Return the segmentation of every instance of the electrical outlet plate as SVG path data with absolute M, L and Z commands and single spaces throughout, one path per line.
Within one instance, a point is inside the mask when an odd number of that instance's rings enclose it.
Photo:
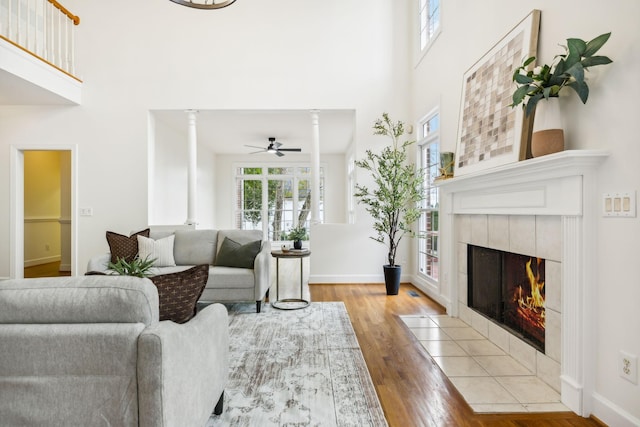
M 608 217 L 636 217 L 636 191 L 618 191 L 620 192 L 603 193 L 603 216 Z
M 619 358 L 619 372 L 621 377 L 633 383 L 634 384 L 638 384 L 637 361 L 637 356 L 628 353 L 624 351 L 620 351 Z
M 93 209 L 89 207 L 82 207 L 84 208 L 80 208 L 80 215 L 83 216 L 92 216 L 93 214 Z

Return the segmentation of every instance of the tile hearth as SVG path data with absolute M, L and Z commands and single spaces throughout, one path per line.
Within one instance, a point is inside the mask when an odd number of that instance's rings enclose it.
M 462 320 L 444 315 L 426 316 L 422 315 L 414 316 L 399 316 L 476 413 L 519 412 L 551 412 L 570 411 L 567 407 L 561 403 L 559 394 L 525 367 Z

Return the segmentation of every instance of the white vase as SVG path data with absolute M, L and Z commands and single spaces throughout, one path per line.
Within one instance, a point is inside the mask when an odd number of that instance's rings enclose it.
M 562 118 L 559 102 L 559 98 L 553 96 L 552 98 L 540 100 L 536 105 L 531 143 L 531 150 L 533 157 L 536 157 L 557 152 L 564 150 L 564 136 Z

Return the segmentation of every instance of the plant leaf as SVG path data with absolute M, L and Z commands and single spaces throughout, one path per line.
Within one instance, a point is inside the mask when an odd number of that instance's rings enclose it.
M 601 65 L 605 65 L 613 62 L 612 61 L 611 59 L 605 56 L 594 56 L 590 57 L 584 58 L 581 62 L 584 69 L 592 66 Z
M 574 89 L 583 103 L 583 104 L 587 102 L 588 97 L 589 93 L 589 89 L 587 85 L 584 81 L 580 82 L 576 81 L 572 82 L 567 85 L 568 86 Z
M 516 91 L 514 91 L 512 98 L 513 103 L 510 105 L 513 107 L 519 105 L 524 99 L 530 87 L 529 85 L 519 87 Z
M 609 32 L 601 35 L 588 42 L 583 53 L 583 57 L 590 57 L 594 55 L 608 40 L 612 32 Z
M 576 81 L 580 82 L 584 82 L 584 69 L 581 63 L 579 62 L 578 62 L 568 69 L 565 74 L 566 74 L 573 77 Z
M 567 39 L 567 44 L 568 54 L 565 60 L 567 67 L 571 67 L 576 63 L 580 61 L 583 56 L 586 49 L 586 42 L 580 39 L 572 38 Z
M 527 84 L 532 83 L 535 81 L 530 77 L 519 73 L 514 75 L 514 81 L 519 84 Z

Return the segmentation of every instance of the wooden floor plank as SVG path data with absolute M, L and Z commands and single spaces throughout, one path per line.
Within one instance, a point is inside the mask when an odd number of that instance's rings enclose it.
M 603 426 L 594 419 L 586 419 L 573 413 L 513 414 L 475 414 L 422 346 L 400 319 L 399 315 L 438 314 L 446 313 L 443 308 L 411 285 L 403 284 L 398 296 L 387 296 L 383 284 L 310 284 L 311 301 L 344 301 L 388 422 L 390 427 L 488 427 L 508 427 L 539 426 L 562 427 Z M 409 296 L 408 291 L 418 292 L 418 297 Z

